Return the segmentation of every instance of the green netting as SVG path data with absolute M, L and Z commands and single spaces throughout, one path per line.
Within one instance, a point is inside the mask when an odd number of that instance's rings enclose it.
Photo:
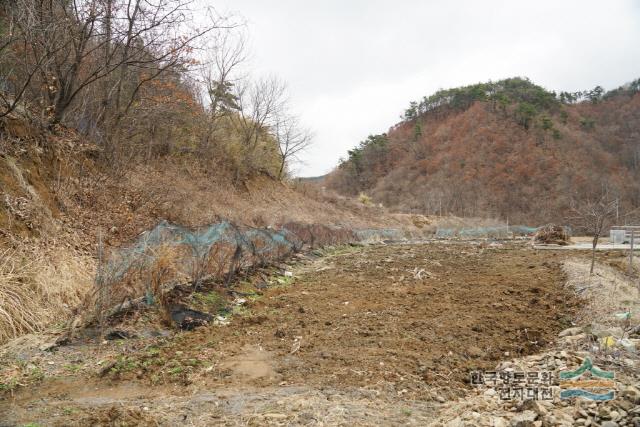
M 243 269 L 273 263 L 305 247 L 311 248 L 373 240 L 399 239 L 403 236 L 398 230 L 386 229 L 379 230 L 371 229 L 354 230 L 342 227 L 290 222 L 275 228 L 256 228 L 236 225 L 226 221 L 193 229 L 163 221 L 151 230 L 142 234 L 135 243 L 128 247 L 115 249 L 101 257 L 96 283 L 98 290 L 96 301 L 99 311 L 129 299 L 146 296 L 148 303 L 153 302 L 160 289 L 168 283 L 188 283 L 197 286 L 206 281 L 216 281 L 228 284 L 234 273 Z
M 509 237 L 509 232 L 508 227 L 504 226 L 500 227 L 489 227 L 467 228 L 461 229 L 458 234 L 461 238 L 479 238 L 484 237 L 505 238 Z
M 250 258 L 254 262 L 260 263 L 282 257 L 299 248 L 302 242 L 286 229 L 277 230 L 269 229 L 261 229 L 235 226 L 229 222 L 223 222 L 196 229 L 190 229 L 163 221 L 150 231 L 143 233 L 133 246 L 113 251 L 101 270 L 101 274 L 113 281 L 121 280 L 130 270 L 143 268 L 153 263 L 157 259 L 159 247 L 175 247 L 185 257 L 180 264 L 181 269 L 193 269 L 193 263 L 203 260 L 210 255 L 213 247 L 231 249 L 236 258 Z M 184 271 L 185 274 L 193 271 Z
M 359 241 L 369 241 L 390 240 L 394 241 L 401 240 L 405 238 L 404 234 L 400 230 L 394 229 L 361 229 L 354 231 L 355 235 Z
M 532 227 L 521 225 L 514 225 L 516 226 L 511 226 L 510 225 L 509 230 L 515 235 L 521 236 L 532 235 L 536 232 L 537 228 L 536 227 Z
M 536 231 L 535 227 L 524 226 L 520 225 L 510 226 L 503 226 L 481 227 L 453 228 L 437 228 L 435 235 L 438 238 L 452 238 L 456 237 L 463 238 L 508 238 L 516 236 L 523 236 L 532 234 Z
M 439 238 L 448 238 L 455 237 L 456 235 L 456 230 L 452 228 L 438 228 L 436 231 L 435 236 Z

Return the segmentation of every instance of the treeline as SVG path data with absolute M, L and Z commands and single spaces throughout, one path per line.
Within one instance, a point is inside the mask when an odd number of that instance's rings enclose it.
M 370 136 L 354 148 L 327 179 L 328 186 L 344 194 L 355 195 L 363 193 L 391 208 L 418 213 L 469 216 L 489 216 L 532 224 L 564 219 L 574 202 L 587 199 L 605 187 L 608 195 L 619 202 L 619 215 L 634 212 L 640 205 L 640 149 L 636 141 L 640 129 L 640 79 L 609 92 L 598 89 L 580 94 L 579 101 L 548 91 L 520 77 L 504 80 L 439 91 L 410 106 L 399 123 L 383 134 Z
M 116 169 L 126 169 L 131 163 L 174 155 L 192 155 L 194 159 L 207 163 L 207 168 L 228 174 L 237 182 L 259 173 L 282 179 L 286 176 L 288 164 L 311 142 L 310 133 L 289 110 L 285 84 L 275 77 L 256 79 L 248 77 L 242 22 L 235 16 L 221 16 L 210 10 L 197 9 L 195 0 L 159 0 L 152 2 L 141 0 L 17 0 L 0 2 L 0 118 L 15 114 L 54 132 L 60 126 L 73 126 L 100 146 L 105 164 Z
M 378 178 L 385 175 L 389 172 L 391 166 L 388 161 L 389 149 L 389 140 L 387 134 L 385 133 L 378 135 L 371 135 L 357 146 L 353 149 L 348 151 L 348 159 L 341 162 L 338 168 L 345 185 L 340 189 L 344 192 L 354 195 L 366 190 L 374 187 Z
M 512 103 L 518 103 L 522 105 L 530 105 L 536 108 L 545 109 L 550 109 L 557 106 L 558 102 L 554 93 L 532 83 L 528 79 L 517 77 L 494 82 L 480 83 L 463 87 L 440 90 L 432 95 L 423 97 L 419 102 L 411 102 L 409 108 L 404 111 L 404 120 L 411 120 L 430 112 L 462 111 L 470 107 L 475 101 L 487 101 L 498 107 L 503 108 Z
M 429 96 L 425 96 L 419 101 L 412 101 L 402 116 L 403 121 L 412 121 L 419 117 L 429 113 L 442 116 L 451 112 L 459 112 L 468 109 L 476 102 L 489 102 L 493 108 L 506 112 L 509 106 L 513 106 L 513 116 L 519 124 L 528 129 L 533 119 L 541 113 L 553 114 L 557 112 L 562 113 L 561 105 L 569 105 L 585 101 L 595 103 L 623 94 L 632 95 L 640 91 L 640 78 L 607 93 L 600 85 L 590 90 L 571 92 L 562 91 L 558 93 L 554 91 L 549 91 L 540 86 L 533 84 L 528 78 L 514 77 L 494 82 L 480 83 L 462 87 L 440 90 Z M 543 125 L 548 126 L 550 121 L 546 120 Z

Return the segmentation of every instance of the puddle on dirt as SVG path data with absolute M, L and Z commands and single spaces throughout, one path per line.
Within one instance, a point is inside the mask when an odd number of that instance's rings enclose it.
M 272 365 L 273 357 L 270 353 L 258 346 L 247 345 L 242 348 L 242 353 L 221 364 L 220 368 L 224 370 L 230 370 L 233 376 L 238 377 L 238 379 L 251 381 L 252 380 L 263 379 L 272 380 L 276 378 L 276 373 Z

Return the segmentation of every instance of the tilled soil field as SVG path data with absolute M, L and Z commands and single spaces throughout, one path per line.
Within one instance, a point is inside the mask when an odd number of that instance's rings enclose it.
M 172 336 L 159 342 L 125 340 L 109 350 L 95 346 L 82 349 L 84 369 L 68 373 L 67 378 L 47 379 L 38 386 L 20 390 L 0 404 L 9 426 L 32 421 L 45 425 L 128 425 L 291 424 L 424 424 L 444 401 L 461 397 L 468 391 L 469 370 L 495 367 L 497 361 L 542 351 L 570 321 L 579 304 L 571 290 L 566 289 L 557 254 L 516 244 L 484 243 L 434 242 L 426 244 L 405 244 L 339 248 L 324 257 L 302 261 L 292 267 L 293 278 L 280 279 L 271 286 L 259 285 L 260 297 L 250 299 L 226 326 L 210 326 Z M 115 357 L 119 352 L 118 362 L 103 370 L 105 353 Z
M 271 291 L 251 308 L 260 317 L 246 317 L 237 329 L 245 336 L 231 338 L 235 345 L 257 345 L 281 358 L 278 368 L 279 379 L 286 382 L 338 386 L 372 386 L 380 382 L 401 392 L 420 394 L 439 386 L 445 393 L 454 394 L 464 389 L 469 369 L 492 366 L 501 358 L 536 352 L 568 324 L 574 304 L 571 293 L 563 288 L 563 278 L 558 265 L 546 255 L 525 249 L 483 247 L 458 244 L 435 245 L 373 246 L 340 254 L 303 274 L 295 285 Z

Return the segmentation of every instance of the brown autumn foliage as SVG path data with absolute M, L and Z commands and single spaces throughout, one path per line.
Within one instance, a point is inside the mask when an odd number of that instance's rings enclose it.
M 619 215 L 631 215 L 640 204 L 639 180 L 640 176 L 640 95 L 637 90 L 637 82 L 604 95 L 598 92 L 590 99 L 561 102 L 554 93 L 547 92 L 524 79 L 508 79 L 518 81 L 519 87 L 511 99 L 499 98 L 500 94 L 483 94 L 461 106 L 442 105 L 425 112 L 413 113 L 382 135 L 373 136 L 350 152 L 350 157 L 328 176 L 327 185 L 341 193 L 353 195 L 364 192 L 387 207 L 405 212 L 465 216 L 493 217 L 533 225 L 566 220 L 571 201 L 586 198 L 607 186 L 611 198 L 619 200 Z M 533 90 L 537 97 L 529 103 L 516 99 L 526 90 Z M 542 93 L 546 103 L 535 103 Z
M 43 130 L 57 132 L 72 127 L 96 147 L 94 154 L 104 168 L 109 168 L 111 176 L 120 177 L 141 164 L 173 156 L 191 156 L 190 160 L 202 167 L 233 179 L 233 185 L 240 186 L 255 177 L 265 175 L 282 180 L 288 178 L 289 165 L 310 142 L 310 134 L 293 116 L 286 101 L 286 85 L 277 78 L 253 78 L 237 69 L 246 60 L 241 21 L 233 15 L 221 15 L 193 0 L 162 0 L 155 2 L 112 0 L 55 0 L 48 2 L 19 0 L 0 4 L 0 118 L 5 122 L 17 120 Z M 196 26 L 194 16 L 203 16 Z

